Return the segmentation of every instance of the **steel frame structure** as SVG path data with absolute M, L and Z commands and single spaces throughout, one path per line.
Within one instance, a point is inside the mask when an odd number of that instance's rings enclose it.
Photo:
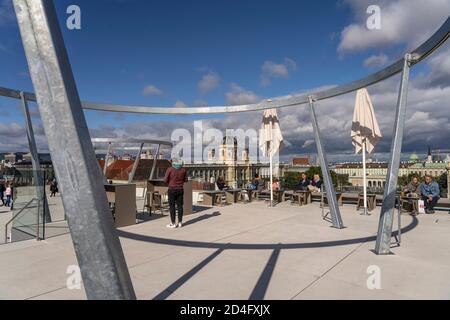
M 120 243 L 114 229 L 102 183 L 103 179 L 100 168 L 96 162 L 94 149 L 91 141 L 82 109 L 89 110 L 149 114 L 186 115 L 201 114 L 220 114 L 261 111 L 266 109 L 291 107 L 309 104 L 315 132 L 315 136 L 324 176 L 327 171 L 326 155 L 322 146 L 319 128 L 314 110 L 314 102 L 340 96 L 377 83 L 400 73 L 403 75 L 400 87 L 387 181 L 387 188 L 385 192 L 375 250 L 376 254 L 389 254 L 390 250 L 395 202 L 395 188 L 397 182 L 403 136 L 409 70 L 437 50 L 450 36 L 450 16 L 439 30 L 419 47 L 403 58 L 380 71 L 348 84 L 317 92 L 268 99 L 259 103 L 234 106 L 198 107 L 179 108 L 151 106 L 132 106 L 80 101 L 52 0 L 13 0 L 14 5 L 33 83 L 36 94 L 0 87 L 0 96 L 37 102 L 41 115 L 57 177 L 60 182 L 64 206 L 69 220 L 69 224 L 88 299 L 135 299 L 135 295 Z M 342 227 L 338 208 L 330 201 L 334 227 Z M 335 191 L 329 182 L 325 181 L 329 192 Z M 30 149 L 35 147 L 34 139 L 29 139 Z M 29 130 L 32 122 L 26 120 L 26 125 Z M 81 188 L 85 192 L 78 192 Z
M 156 157 L 160 154 L 161 146 L 173 147 L 173 143 L 168 141 L 158 140 L 149 140 L 122 138 L 91 138 L 92 143 L 97 143 L 108 144 L 107 155 L 106 153 L 105 160 L 103 171 L 104 177 L 106 182 L 106 174 L 107 164 L 109 160 L 111 149 L 113 144 L 139 144 L 141 147 L 137 148 L 138 152 L 131 172 L 128 179 L 128 183 L 132 183 L 139 163 L 142 152 L 146 144 L 157 145 Z M 150 181 L 153 178 L 156 167 L 157 157 L 153 163 L 151 172 L 149 177 Z M 135 148 L 126 148 L 130 150 L 135 150 Z M 145 148 L 148 150 L 151 148 Z

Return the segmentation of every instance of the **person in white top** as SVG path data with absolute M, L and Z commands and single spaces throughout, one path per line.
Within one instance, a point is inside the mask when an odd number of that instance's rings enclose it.
M 11 185 L 8 184 L 6 188 L 5 195 L 7 200 L 6 201 L 6 205 L 7 207 L 11 207 L 12 194 L 12 190 Z

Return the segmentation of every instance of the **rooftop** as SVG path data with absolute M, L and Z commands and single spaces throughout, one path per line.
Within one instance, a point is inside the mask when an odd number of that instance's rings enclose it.
M 401 247 L 393 248 L 393 256 L 379 256 L 372 254 L 379 216 L 379 208 L 370 216 L 362 216 L 357 213 L 353 204 L 341 208 L 346 229 L 338 230 L 322 219 L 318 202 L 301 207 L 283 203 L 272 209 L 263 202 L 248 204 L 239 204 L 223 207 L 208 208 L 186 218 L 185 228 L 170 231 L 165 227 L 169 218 L 155 216 L 153 220 L 118 230 L 137 296 L 141 299 L 358 299 L 450 299 L 450 252 L 448 248 L 450 237 L 450 215 L 446 212 L 438 212 L 435 216 L 421 215 L 416 218 L 406 215 L 402 216 L 403 237 Z M 85 299 L 84 290 L 70 290 L 66 288 L 68 266 L 77 264 L 70 235 L 64 235 L 39 242 L 29 241 L 0 246 L 0 299 Z M 378 266 L 381 271 L 381 290 L 371 290 L 367 288 L 368 270 L 369 266 Z

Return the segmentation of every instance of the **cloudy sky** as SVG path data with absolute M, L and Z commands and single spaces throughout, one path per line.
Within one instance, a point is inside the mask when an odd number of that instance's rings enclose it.
M 417 47 L 440 27 L 450 13 L 450 0 L 386 0 L 258 1 L 254 0 L 208 1 L 70 0 L 57 0 L 56 6 L 80 95 L 82 100 L 122 104 L 187 107 L 196 106 L 232 105 L 257 102 L 267 98 L 292 94 L 343 84 L 371 73 L 402 57 L 404 53 Z M 441 50 L 413 70 L 409 93 L 407 125 L 403 152 L 426 152 L 427 147 L 450 149 L 450 45 L 445 45 Z M 253 113 L 224 116 L 192 117 L 149 116 L 88 111 L 86 117 L 93 136 L 100 137 L 121 136 L 170 139 L 173 129 L 184 128 L 193 131 L 193 120 L 203 120 L 203 127 L 224 130 L 228 128 L 259 129 L 262 115 Z M 32 85 L 10 0 L 0 0 L 0 86 L 32 91 Z M 318 116 L 327 151 L 335 154 L 349 155 L 353 152 L 350 133 L 355 97 L 354 93 L 318 103 Z M 288 145 L 281 153 L 284 158 L 316 152 L 308 109 L 304 106 L 279 110 L 281 126 Z M 399 76 L 368 88 L 384 136 L 376 150 L 378 155 L 389 151 L 399 83 Z M 17 101 L 0 98 L 0 151 L 27 150 L 23 117 Z M 67 7 L 72 4 L 79 5 L 82 13 L 81 30 L 68 30 L 65 25 Z M 368 5 L 378 5 L 381 9 L 381 30 L 369 30 L 366 26 Z M 46 141 L 36 106 L 31 107 L 40 150 L 46 151 Z

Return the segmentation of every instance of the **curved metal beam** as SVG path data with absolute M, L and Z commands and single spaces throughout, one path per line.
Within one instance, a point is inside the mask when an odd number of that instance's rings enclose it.
M 93 138 L 91 139 L 92 143 L 110 143 L 114 144 L 114 143 L 135 144 L 148 144 L 161 145 L 173 147 L 173 143 L 169 141 L 158 140 L 148 139 L 142 139 L 122 138 Z
M 308 97 L 313 96 L 316 101 L 327 99 L 352 92 L 364 87 L 372 85 L 389 78 L 401 72 L 404 64 L 404 57 L 396 62 L 380 71 L 370 75 L 362 79 L 337 87 L 317 92 L 281 97 L 267 100 L 254 104 L 247 104 L 235 106 L 193 107 L 178 108 L 170 107 L 134 106 L 100 103 L 82 102 L 83 109 L 101 111 L 150 114 L 185 115 L 204 114 L 220 114 L 259 111 L 274 108 L 282 108 L 310 103 Z M 412 66 L 424 60 L 446 42 L 450 36 L 450 16 L 439 30 L 419 47 L 411 53 L 413 60 L 411 63 Z M 20 91 L 0 87 L 0 96 L 4 96 L 17 99 L 20 99 Z M 25 93 L 25 98 L 29 101 L 36 101 L 36 96 L 32 93 Z

